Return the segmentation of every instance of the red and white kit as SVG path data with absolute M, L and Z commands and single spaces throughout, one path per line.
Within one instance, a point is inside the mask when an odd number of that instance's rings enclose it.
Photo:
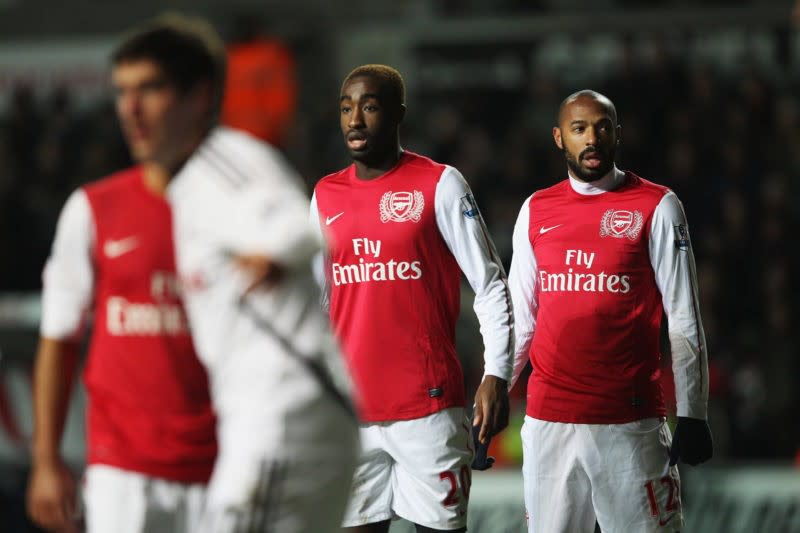
M 468 185 L 457 170 L 406 150 L 395 167 L 373 180 L 359 180 L 352 165 L 319 181 L 311 205 L 311 219 L 322 231 L 328 246 L 325 274 L 331 319 L 354 378 L 366 449 L 353 486 L 381 476 L 397 463 L 410 471 L 409 480 L 385 488 L 379 502 L 353 495 L 345 526 L 374 522 L 398 515 L 428 527 L 454 529 L 465 524 L 468 487 L 463 487 L 460 480 L 469 478 L 461 470 L 472 461 L 463 408 L 465 402 L 462 370 L 455 349 L 455 326 L 459 311 L 461 272 L 476 292 L 474 308 L 480 323 L 485 346 L 485 373 L 510 380 L 512 334 L 510 301 L 504 273 Z M 393 432 L 386 427 L 397 421 L 417 421 L 432 435 L 428 418 L 447 409 L 450 414 L 437 433 L 452 436 L 424 446 L 426 472 L 419 465 L 403 464 L 402 454 L 390 450 L 404 448 L 404 442 L 390 442 Z M 386 445 L 366 446 L 387 438 Z
M 705 419 L 708 389 L 706 349 L 698 305 L 695 269 L 685 214 L 674 192 L 617 168 L 596 183 L 584 183 L 571 178 L 534 194 L 524 202 L 513 233 L 514 251 L 509 281 L 514 304 L 516 340 L 515 379 L 529 358 L 534 368 L 529 380 L 526 425 L 523 429 L 526 449 L 524 472 L 531 531 L 580 531 L 596 518 L 572 512 L 590 493 L 601 529 L 646 531 L 681 527 L 677 469 L 668 467 L 669 432 L 662 420 L 666 413 L 659 383 L 659 338 L 663 312 L 667 317 L 679 416 Z M 610 510 L 623 508 L 628 511 L 615 516 Z
M 208 482 L 216 455 L 215 418 L 210 402 L 206 374 L 194 351 L 178 289 L 171 232 L 172 221 L 167 201 L 146 189 L 140 167 L 135 167 L 74 191 L 62 210 L 50 256 L 44 270 L 41 336 L 54 339 L 70 339 L 81 335 L 89 310 L 93 310 L 94 322 L 84 378 L 89 398 L 87 418 L 88 464 L 86 491 L 89 531 L 126 531 L 121 524 L 135 528 L 150 512 L 166 514 L 161 503 L 147 500 L 143 480 L 132 493 L 122 487 L 135 478 L 168 485 L 171 491 L 198 493 L 199 488 L 190 486 Z M 92 475 L 97 467 L 109 474 Z M 199 508 L 199 496 L 191 496 Z

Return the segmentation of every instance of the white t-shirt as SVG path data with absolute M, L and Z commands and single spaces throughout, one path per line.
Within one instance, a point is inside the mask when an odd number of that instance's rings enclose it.
M 220 127 L 212 131 L 168 186 L 168 197 L 173 209 L 177 268 L 184 287 L 184 299 L 197 352 L 209 371 L 215 405 L 224 414 L 246 401 L 268 402 L 270 410 L 291 409 L 292 398 L 319 394 L 331 384 L 320 382 L 319 368 L 325 369 L 320 375 L 332 376 L 340 395 L 349 385 L 325 318 L 318 306 L 319 292 L 311 274 L 311 259 L 318 250 L 319 242 L 308 220 L 308 200 L 296 175 L 275 149 L 244 133 Z M 284 277 L 269 288 L 260 288 L 245 294 L 251 278 L 236 266 L 236 255 L 262 254 L 287 270 Z

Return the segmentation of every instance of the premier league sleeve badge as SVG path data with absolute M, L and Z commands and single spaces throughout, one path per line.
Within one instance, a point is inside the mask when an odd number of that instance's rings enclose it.
M 674 225 L 675 237 L 676 237 L 674 242 L 677 249 L 682 250 L 688 250 L 690 245 L 688 230 L 686 224 L 680 224 L 678 225 Z
M 480 212 L 472 194 L 468 194 L 460 198 L 461 205 L 462 209 L 462 214 L 467 218 L 472 219 L 480 216 Z

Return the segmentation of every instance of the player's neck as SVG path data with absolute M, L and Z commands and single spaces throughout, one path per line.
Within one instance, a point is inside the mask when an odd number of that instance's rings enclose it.
M 208 134 L 210 130 L 202 130 L 197 133 L 196 137 L 190 138 L 176 149 L 167 151 L 159 157 L 146 161 L 142 162 L 144 176 L 145 187 L 156 195 L 164 195 L 171 179 L 177 174 L 186 163 L 194 152 L 202 143 Z
M 144 187 L 154 194 L 161 196 L 165 194 L 168 185 L 172 177 L 172 173 L 167 168 L 160 164 L 153 162 L 149 162 L 142 165 L 143 173 Z
M 575 191 L 581 194 L 590 195 L 599 194 L 616 189 L 621 186 L 625 179 L 625 173 L 621 171 L 614 165 L 610 171 L 601 178 L 591 181 L 586 181 L 576 177 L 570 169 L 568 173 L 571 186 Z
M 403 154 L 403 150 L 398 144 L 395 149 L 386 154 L 386 156 L 381 158 L 376 162 L 372 162 L 354 161 L 355 167 L 355 173 L 357 178 L 363 180 L 371 180 L 379 177 L 391 170 L 396 166 Z

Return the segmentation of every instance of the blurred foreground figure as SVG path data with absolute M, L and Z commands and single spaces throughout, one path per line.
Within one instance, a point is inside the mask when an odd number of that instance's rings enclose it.
M 615 107 L 606 97 L 592 91 L 580 91 L 563 100 L 552 136 L 566 158 L 569 178 L 547 189 L 535 192 L 522 206 L 513 235 L 514 250 L 509 279 L 514 304 L 516 339 L 515 380 L 530 357 L 534 369 L 528 383 L 527 414 L 523 428 L 525 498 L 530 532 L 593 532 L 596 519 L 602 531 L 678 531 L 683 523 L 677 461 L 695 465 L 712 457 L 712 438 L 706 422 L 708 384 L 706 345 L 698 307 L 695 267 L 686 218 L 681 204 L 673 191 L 615 167 L 614 158 L 620 132 Z M 659 338 L 663 314 L 667 317 L 677 400 L 678 423 L 672 439 L 664 418 L 666 412 L 659 382 Z
M 189 524 L 163 523 L 159 512 L 149 512 L 150 501 L 166 500 L 180 507 L 181 503 L 153 482 L 143 483 L 144 511 L 135 516 L 136 492 L 116 506 L 104 505 L 105 491 L 94 513 L 92 478 L 87 479 L 90 530 L 97 531 L 261 531 L 294 533 L 338 530 L 357 446 L 355 425 L 349 404 L 324 363 L 338 360 L 323 314 L 316 310 L 317 297 L 308 264 L 318 245 L 307 219 L 308 203 L 291 172 L 272 148 L 242 133 L 216 127 L 224 73 L 222 47 L 211 27 L 201 21 L 171 16 L 137 29 L 120 47 L 114 57 L 113 76 L 121 125 L 134 157 L 142 163 L 143 182 L 157 185 L 174 205 L 173 224 L 161 226 L 159 237 L 168 243 L 175 234 L 175 258 L 197 352 L 206 367 L 214 409 L 217 414 L 219 451 L 200 518 L 194 513 Z M 112 335 L 122 328 L 177 327 L 173 315 L 153 317 L 140 307 L 126 316 L 115 306 L 107 315 Z M 143 236 L 122 230 L 103 242 L 103 253 L 111 259 L 146 260 L 137 253 L 146 250 Z M 145 404 L 174 393 L 172 384 L 159 381 L 168 371 L 141 358 L 142 371 L 157 383 L 133 396 L 132 405 Z M 166 411 L 162 415 L 193 437 L 203 437 L 187 422 Z M 122 431 L 129 431 L 130 406 L 113 414 Z M 147 281 L 147 290 L 178 290 L 178 283 Z M 132 205 L 134 220 L 147 225 L 152 214 Z M 129 370 L 114 386 L 123 390 L 134 384 Z M 147 434 L 152 448 L 165 449 L 163 436 Z M 144 186 L 140 193 L 131 187 L 123 202 L 151 193 Z M 206 378 L 191 377 L 191 383 L 207 391 Z M 120 307 L 130 302 L 116 298 L 112 303 Z M 135 281 L 141 273 L 123 271 Z M 105 207 L 115 213 L 122 208 L 115 204 Z M 180 375 L 184 370 L 178 366 L 172 372 Z M 204 480 L 212 469 L 209 461 Z
M 338 532 L 358 449 L 356 423 L 350 402 L 347 377 L 324 315 L 318 306 L 319 291 L 311 274 L 311 258 L 318 253 L 320 242 L 308 219 L 309 203 L 299 179 L 277 150 L 245 133 L 214 125 L 220 102 L 221 69 L 210 76 L 202 69 L 191 86 L 170 101 L 175 129 L 170 136 L 181 149 L 165 167 L 169 180 L 168 197 L 173 209 L 177 268 L 198 355 L 207 368 L 214 408 L 218 417 L 219 454 L 208 489 L 205 511 L 199 531 L 218 533 L 246 531 L 277 533 Z M 126 64 L 127 73 L 145 87 L 159 86 L 157 62 L 146 61 Z M 161 57 L 190 69 L 196 68 L 170 46 L 162 48 Z M 128 132 L 135 139 L 139 133 L 138 120 L 131 115 Z
M 395 69 L 382 65 L 365 65 L 346 76 L 339 97 L 340 125 L 353 165 L 319 180 L 312 199 L 311 220 L 326 237 L 329 255 L 325 270 L 332 322 L 341 341 L 357 391 L 363 447 L 344 524 L 353 533 L 387 532 L 391 518 L 402 517 L 416 524 L 417 532 L 465 531 L 473 452 L 470 423 L 465 414 L 464 379 L 455 348 L 455 325 L 460 307 L 460 280 L 463 272 L 476 294 L 474 308 L 479 319 L 485 346 L 485 373 L 475 397 L 474 434 L 482 447 L 508 424 L 508 384 L 512 369 L 512 331 L 510 299 L 503 269 L 467 183 L 457 169 L 401 149 L 398 131 L 406 110 L 403 79 Z M 478 470 L 492 466 L 479 453 Z
M 111 56 L 118 115 L 137 166 L 76 190 L 64 206 L 45 271 L 40 345 L 36 360 L 34 384 L 35 422 L 33 465 L 28 494 L 28 511 L 35 522 L 46 528 L 74 532 L 77 506 L 75 485 L 58 452 L 79 345 L 89 309 L 93 311 L 92 335 L 84 376 L 88 397 L 87 466 L 83 491 L 89 533 L 129 533 L 156 531 L 192 532 L 197 528 L 205 487 L 211 475 L 216 453 L 215 422 L 205 370 L 195 354 L 179 292 L 172 238 L 172 217 L 164 194 L 168 181 L 201 134 L 188 130 L 189 121 L 208 123 L 192 117 L 202 110 L 196 86 L 220 70 L 198 33 L 163 23 L 126 38 Z

